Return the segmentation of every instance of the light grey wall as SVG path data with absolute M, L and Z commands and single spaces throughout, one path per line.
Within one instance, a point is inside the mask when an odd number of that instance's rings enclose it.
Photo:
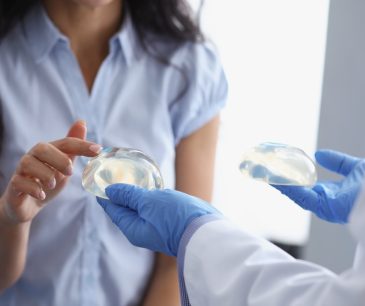
M 322 103 L 319 129 L 318 148 L 329 148 L 347 152 L 354 155 L 365 157 L 365 0 L 332 0 L 330 6 L 328 34 L 323 89 Z M 310 240 L 304 252 L 304 258 L 328 267 L 337 272 L 342 271 L 351 265 L 354 249 L 354 242 L 344 226 L 328 224 L 313 216 L 311 225 Z M 320 171 L 320 178 L 330 178 L 326 171 Z

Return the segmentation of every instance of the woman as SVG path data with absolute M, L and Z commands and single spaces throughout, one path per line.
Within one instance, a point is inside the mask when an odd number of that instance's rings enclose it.
M 45 179 L 26 169 L 38 167 L 24 159 L 42 163 L 62 178 L 65 174 L 55 166 L 56 155 L 93 155 L 88 151 L 68 151 L 67 146 L 55 147 L 53 140 L 61 137 L 75 119 L 81 118 L 86 120 L 88 131 L 86 136 L 84 123 L 77 122 L 63 142 L 79 139 L 88 148 L 94 145 L 81 140 L 85 137 L 90 141 L 108 146 L 137 148 L 147 153 L 159 164 L 167 187 L 178 189 L 210 201 L 212 189 L 213 168 L 218 125 L 218 114 L 226 100 L 226 81 L 220 65 L 213 51 L 203 44 L 200 29 L 194 22 L 185 1 L 58 0 L 30 1 L 10 1 L 2 1 L 0 15 L 1 24 L 0 59 L 0 98 L 4 131 L 1 159 L 1 190 L 0 211 L 16 211 L 18 217 L 9 222 L 9 213 L 0 213 L 0 271 L 6 271 L 0 278 L 1 290 L 0 305 L 170 305 L 179 305 L 176 267 L 174 259 L 133 247 L 101 212 L 93 197 L 82 190 L 80 182 L 85 159 L 77 159 L 73 165 L 73 174 L 67 186 L 62 180 Z M 31 177 L 37 191 L 15 190 L 20 197 L 26 197 L 22 207 L 29 207 L 29 197 L 37 209 L 25 217 L 7 191 L 12 190 L 13 177 L 20 174 L 25 181 Z M 41 141 L 48 141 L 36 146 Z

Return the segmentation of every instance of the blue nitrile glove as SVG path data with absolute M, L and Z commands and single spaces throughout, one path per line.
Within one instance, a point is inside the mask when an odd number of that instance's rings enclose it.
M 315 157 L 318 163 L 325 168 L 344 176 L 341 181 L 329 181 L 319 182 L 311 188 L 308 188 L 295 186 L 271 185 L 275 188 L 279 190 L 303 208 L 311 211 L 317 215 L 318 217 L 327 221 L 338 223 L 347 223 L 350 213 L 362 186 L 365 170 L 365 160 L 344 154 L 340 152 L 329 150 L 320 150 L 316 152 Z
M 137 246 L 164 253 L 170 255 L 176 256 L 180 240 L 187 226 L 196 218 L 209 214 L 221 215 L 216 209 L 207 203 L 199 199 L 177 191 L 169 190 L 154 190 L 150 191 L 132 185 L 122 184 L 115 184 L 106 188 L 106 194 L 111 201 L 97 197 L 97 200 L 111 219 L 125 235 L 131 243 Z

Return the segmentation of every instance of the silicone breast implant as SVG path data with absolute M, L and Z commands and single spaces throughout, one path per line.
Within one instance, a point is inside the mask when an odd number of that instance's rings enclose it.
M 283 144 L 267 142 L 255 147 L 246 152 L 243 156 L 239 168 L 240 170 L 245 176 L 271 184 L 283 185 L 312 186 L 316 183 L 317 179 L 316 167 L 314 163 L 305 152 L 298 148 Z
M 143 188 L 150 189 L 163 189 L 163 180 L 159 169 L 153 160 L 142 152 L 134 149 L 124 148 L 115 148 L 109 147 L 103 149 L 99 155 L 91 159 L 86 166 L 83 172 L 82 179 L 82 186 L 88 191 L 99 197 L 106 198 L 105 189 L 109 185 L 117 183 L 122 183 L 136 185 Z

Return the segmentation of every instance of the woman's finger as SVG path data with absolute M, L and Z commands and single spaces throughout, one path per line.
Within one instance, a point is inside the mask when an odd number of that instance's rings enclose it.
M 51 143 L 40 143 L 31 149 L 28 154 L 36 158 L 42 162 L 47 164 L 59 171 L 65 175 L 72 175 L 72 161 L 69 156 L 70 155 L 96 156 L 100 150 L 101 146 L 94 143 L 85 141 L 80 139 L 68 137 Z
M 66 137 L 72 137 L 84 140 L 86 139 L 87 132 L 87 128 L 86 123 L 84 120 L 78 120 L 70 128 Z M 73 160 L 74 162 L 76 156 L 75 155 L 71 155 L 69 156 L 73 163 Z
M 74 155 L 92 157 L 96 156 L 100 151 L 101 150 L 101 146 L 92 142 L 73 137 L 68 137 L 64 138 L 50 143 L 64 153 L 70 155 Z
M 67 154 L 64 153 L 57 148 L 53 145 L 49 143 L 39 143 L 34 147 L 30 150 L 28 154 L 39 160 L 40 162 L 45 163 L 54 168 L 65 175 L 72 175 L 72 162 Z
M 77 120 L 70 128 L 68 132 L 66 137 L 73 137 L 85 140 L 86 138 L 87 133 L 87 129 L 86 122 L 83 120 Z
M 16 172 L 18 174 L 24 176 L 37 178 L 42 183 L 43 189 L 50 190 L 55 188 L 56 184 L 55 174 L 55 170 L 50 167 L 33 156 L 26 153 L 22 158 L 19 163 Z
M 40 184 L 33 179 L 16 174 L 12 177 L 12 178 L 9 184 L 11 195 L 12 196 L 14 197 L 19 196 L 23 194 L 27 194 L 38 200 L 44 200 L 46 197 L 46 195 L 42 188 Z

